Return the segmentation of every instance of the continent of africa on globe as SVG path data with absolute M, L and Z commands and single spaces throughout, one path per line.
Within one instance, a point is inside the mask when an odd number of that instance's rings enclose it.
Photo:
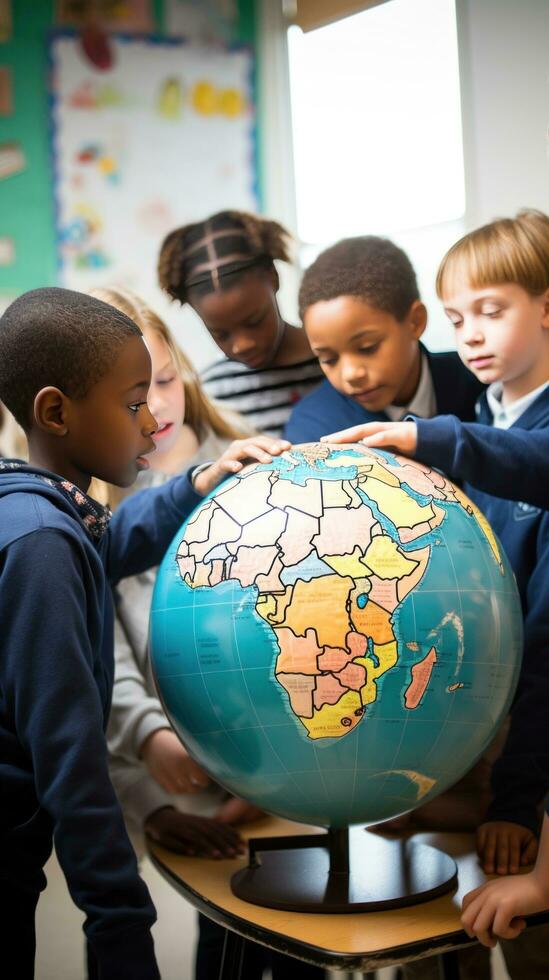
M 386 452 L 314 443 L 295 447 L 267 464 L 251 464 L 222 484 L 188 519 L 170 547 L 158 574 L 151 612 L 151 657 L 167 715 L 192 756 L 225 788 L 269 811 L 301 822 L 340 827 L 390 818 L 420 805 L 458 780 L 483 752 L 509 708 L 520 666 L 523 621 L 514 576 L 497 539 L 482 514 L 457 487 L 437 471 Z

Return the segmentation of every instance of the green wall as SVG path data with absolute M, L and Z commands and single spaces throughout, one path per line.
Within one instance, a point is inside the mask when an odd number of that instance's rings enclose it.
M 11 117 L 0 116 L 0 143 L 15 141 L 21 144 L 27 164 L 24 172 L 0 181 L 0 237 L 9 237 L 15 241 L 16 257 L 14 265 L 0 267 L 0 294 L 14 295 L 24 290 L 57 283 L 54 225 L 54 208 L 49 151 L 47 76 L 47 35 L 54 26 L 54 0 L 12 0 L 13 32 L 11 41 L 0 45 L 0 65 L 11 65 L 13 109 Z M 255 41 L 256 21 L 254 0 L 239 0 L 239 22 L 236 40 L 253 45 Z M 163 19 L 163 0 L 153 0 L 156 33 L 162 33 Z

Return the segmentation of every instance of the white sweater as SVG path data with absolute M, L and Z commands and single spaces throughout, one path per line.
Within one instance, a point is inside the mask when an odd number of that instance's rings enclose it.
M 170 805 L 194 814 L 211 815 L 227 793 L 215 785 L 199 793 L 174 796 L 163 789 L 150 774 L 140 758 L 140 750 L 146 738 L 156 730 L 171 727 L 156 693 L 147 647 L 150 607 L 157 569 L 150 569 L 144 573 L 122 580 L 117 587 L 117 613 L 115 623 L 115 673 L 112 705 L 107 732 L 111 778 L 121 804 L 130 832 L 141 832 L 147 816 L 161 807 Z M 191 467 L 220 456 L 230 442 L 211 433 L 187 465 Z M 135 485 L 135 490 L 159 485 L 171 477 L 149 470 L 140 475 Z

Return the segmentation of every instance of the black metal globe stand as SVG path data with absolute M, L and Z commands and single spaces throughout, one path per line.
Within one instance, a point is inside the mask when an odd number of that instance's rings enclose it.
M 453 890 L 457 885 L 457 867 L 452 858 L 431 846 L 406 840 L 389 840 L 359 828 L 329 828 L 327 832 L 319 834 L 249 839 L 249 864 L 230 879 L 233 894 L 250 903 L 276 909 L 309 912 L 342 913 L 371 911 L 402 907 L 427 901 Z

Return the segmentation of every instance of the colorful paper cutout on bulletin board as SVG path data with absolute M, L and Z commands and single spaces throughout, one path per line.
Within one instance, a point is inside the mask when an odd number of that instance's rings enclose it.
M 252 211 L 258 208 L 251 52 L 245 48 L 206 47 L 178 40 L 110 36 L 114 57 L 112 70 L 98 72 L 82 58 L 77 39 L 62 32 L 51 40 L 51 104 L 58 254 L 61 281 L 68 287 L 86 290 L 105 281 L 118 281 L 149 294 L 155 289 L 158 252 L 163 237 L 175 227 L 226 207 Z
M 0 266 L 4 267 L 11 266 L 15 263 L 15 259 L 16 255 L 15 250 L 15 241 L 11 238 L 2 236 L 0 239 Z
M 10 41 L 12 37 L 12 0 L 0 0 L 0 43 L 4 43 Z
M 26 166 L 26 161 L 24 153 L 21 146 L 18 142 L 6 142 L 0 144 L 0 180 L 15 176 L 24 170 Z
M 5 66 L 0 66 L 0 116 L 8 116 L 13 112 L 12 89 L 12 72 L 11 67 Z

